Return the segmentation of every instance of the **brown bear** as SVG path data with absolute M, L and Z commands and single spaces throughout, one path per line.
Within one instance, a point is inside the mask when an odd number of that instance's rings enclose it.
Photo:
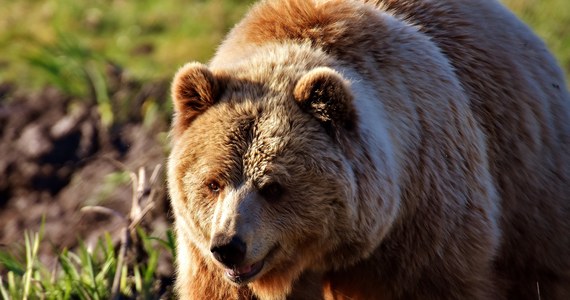
M 209 64 L 189 63 L 178 71 L 171 87 L 175 110 L 168 178 L 178 240 L 177 293 L 184 299 L 570 299 L 570 97 L 561 71 L 541 40 L 495 0 L 376 0 L 265 0 L 254 6 L 246 17 L 231 31 Z

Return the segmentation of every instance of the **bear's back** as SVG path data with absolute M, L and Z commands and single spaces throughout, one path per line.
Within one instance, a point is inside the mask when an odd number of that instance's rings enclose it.
M 514 17 L 511 13 L 494 1 L 462 1 L 380 0 L 371 2 L 399 18 L 416 26 L 433 40 L 449 60 L 469 99 L 471 109 L 480 123 L 487 138 L 490 169 L 499 196 L 501 214 L 500 227 L 503 238 L 495 265 L 498 271 L 513 279 L 520 278 L 519 286 L 511 285 L 509 295 L 521 299 L 529 295 L 528 287 L 537 285 L 532 282 L 521 283 L 530 278 L 544 278 L 551 269 L 562 275 L 570 269 L 570 139 L 570 99 L 562 71 L 542 41 L 533 34 L 528 27 Z M 568 293 L 546 284 L 539 289 L 553 295 Z M 552 282 L 567 280 L 554 275 Z

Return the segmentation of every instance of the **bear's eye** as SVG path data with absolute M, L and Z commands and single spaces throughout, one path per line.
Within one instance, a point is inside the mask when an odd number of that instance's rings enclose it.
M 221 189 L 220 185 L 217 181 L 213 180 L 209 182 L 207 186 L 210 191 L 211 192 L 215 194 L 219 193 Z
M 273 183 L 269 183 L 260 188 L 259 192 L 261 196 L 263 196 L 266 200 L 270 202 L 274 202 L 278 200 L 282 197 L 284 191 L 282 186 L 278 183 L 274 182 Z

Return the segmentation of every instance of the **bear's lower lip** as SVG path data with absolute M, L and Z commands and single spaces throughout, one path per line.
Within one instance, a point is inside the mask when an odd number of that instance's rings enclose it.
M 251 265 L 229 269 L 225 269 L 225 273 L 228 278 L 232 281 L 239 284 L 245 283 L 259 273 L 262 269 L 264 265 L 264 260 L 258 262 Z

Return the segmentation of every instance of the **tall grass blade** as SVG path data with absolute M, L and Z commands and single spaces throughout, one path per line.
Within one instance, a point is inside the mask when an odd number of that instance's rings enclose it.
M 10 299 L 9 294 L 9 293 L 4 286 L 4 282 L 3 281 L 2 276 L 0 276 L 0 293 L 2 296 L 2 298 L 7 300 Z
M 13 298 L 19 298 L 20 294 L 18 294 L 17 289 L 18 291 L 18 287 L 15 280 L 14 273 L 10 271 L 9 273 L 8 271 L 8 284 L 10 295 L 12 295 Z

